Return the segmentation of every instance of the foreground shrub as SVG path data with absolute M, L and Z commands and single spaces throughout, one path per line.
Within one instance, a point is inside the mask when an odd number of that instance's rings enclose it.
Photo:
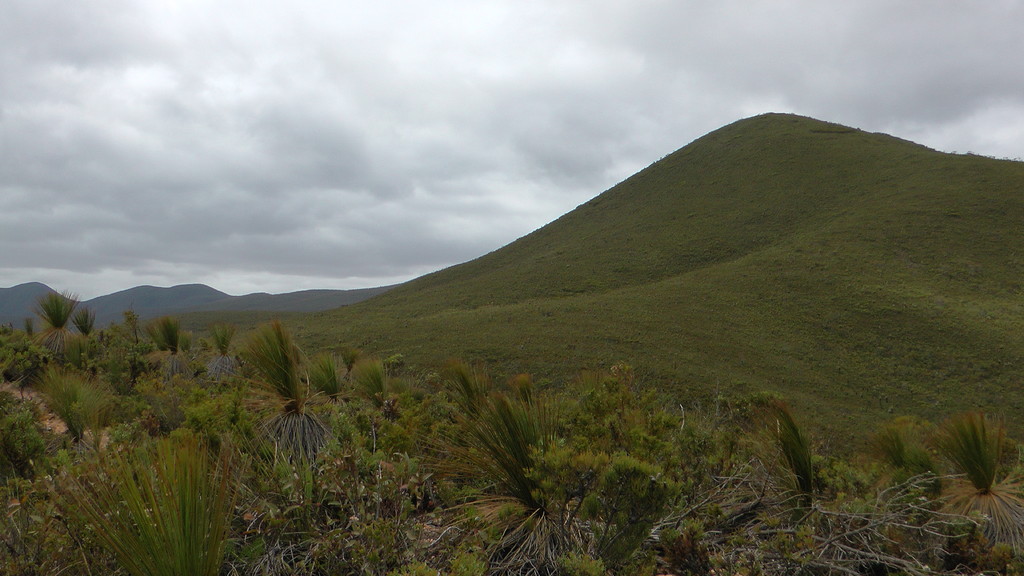
M 806 508 L 811 504 L 814 493 L 814 472 L 810 442 L 786 405 L 778 401 L 769 406 L 770 424 L 773 427 L 772 434 L 782 458 L 790 490 L 799 506 Z
M 0 574 L 15 576 L 46 576 L 59 574 L 73 576 L 89 574 L 82 566 L 83 550 L 76 543 L 77 535 L 70 533 L 56 507 L 52 493 L 45 480 L 38 479 L 31 482 L 24 479 L 9 479 L 0 485 L 0 502 L 5 503 L 5 511 L 0 516 Z M 93 574 L 110 573 L 114 566 L 105 566 L 102 552 L 93 549 L 94 569 L 101 567 L 109 570 L 98 570 Z
M 74 442 L 82 442 L 87 431 L 93 431 L 95 440 L 99 432 L 108 422 L 112 407 L 111 395 L 104 386 L 80 373 L 56 367 L 50 367 L 41 378 L 39 386 L 48 407 L 63 420 Z
M 327 428 L 317 415 L 308 410 L 312 390 L 301 375 L 302 355 L 283 326 L 276 321 L 259 328 L 248 343 L 244 357 L 256 372 L 255 382 L 265 401 L 277 407 L 277 412 L 266 421 L 265 428 L 279 446 L 296 456 L 312 460 L 326 441 Z
M 488 487 L 483 493 L 470 497 L 465 506 L 496 536 L 490 555 L 490 572 L 501 574 L 555 574 L 572 564 L 573 570 L 594 569 L 602 565 L 614 570 L 624 569 L 637 560 L 635 553 L 678 490 L 663 478 L 659 467 L 626 455 L 574 450 L 556 437 L 553 400 L 535 394 L 528 379 L 514 379 L 511 393 L 485 392 L 485 380 L 470 370 L 456 369 L 449 387 L 461 411 L 457 421 L 457 437 L 449 439 L 449 450 L 441 466 L 449 475 L 481 481 Z
M 313 358 L 309 371 L 309 378 L 310 384 L 314 390 L 332 400 L 339 400 L 342 390 L 343 374 L 334 356 L 326 353 L 320 354 Z
M 37 415 L 29 403 L 17 400 L 13 395 L 7 392 L 0 392 L 0 481 L 11 475 L 28 478 L 32 477 L 40 460 L 44 456 L 45 442 L 38 421 Z
M 65 515 L 88 527 L 93 537 L 113 554 L 122 569 L 133 576 L 215 576 L 220 572 L 225 550 L 229 520 L 236 492 L 230 453 L 226 448 L 215 461 L 203 443 L 190 436 L 178 439 L 167 439 L 129 454 L 112 453 L 80 478 L 62 477 L 63 489 L 62 510 Z
M 1020 496 L 1022 485 L 1018 480 L 1005 477 L 1000 466 L 1008 443 L 1003 425 L 992 422 L 981 413 L 967 413 L 950 419 L 942 426 L 936 438 L 936 447 L 953 466 L 956 472 L 964 475 L 964 479 L 952 481 L 945 492 L 949 508 L 954 512 L 967 515 L 975 513 L 984 517 L 983 532 L 992 544 L 1007 544 L 1019 551 L 1024 543 L 1024 499 Z
M 35 379 L 43 370 L 52 357 L 52 353 L 47 349 L 42 347 L 25 332 L 14 332 L 0 335 L 0 379 L 17 383 L 22 386 Z

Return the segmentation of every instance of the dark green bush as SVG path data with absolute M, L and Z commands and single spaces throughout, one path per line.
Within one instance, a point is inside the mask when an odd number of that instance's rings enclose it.
M 10 392 L 0 392 L 0 480 L 12 475 L 27 478 L 33 477 L 44 455 L 46 445 L 36 411 L 30 403 L 19 400 Z

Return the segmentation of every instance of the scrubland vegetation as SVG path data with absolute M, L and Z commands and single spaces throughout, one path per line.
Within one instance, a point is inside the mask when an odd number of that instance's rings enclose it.
M 271 322 L 238 337 L 228 325 L 189 335 L 173 317 L 141 325 L 133 314 L 101 331 L 76 312 L 73 297 L 41 303 L 37 333 L 8 329 L 0 334 L 0 361 L 6 388 L 0 395 L 0 490 L 5 509 L 0 519 L 0 574 L 257 575 L 295 574 L 456 575 L 745 574 L 1017 574 L 1024 570 L 1024 514 L 1017 447 L 999 420 L 971 411 L 937 423 L 906 416 L 863 434 L 856 445 L 827 443 L 781 398 L 769 393 L 720 397 L 701 403 L 663 395 L 644 383 L 631 366 L 619 362 L 560 382 L 537 383 L 527 374 L 492 382 L 487 367 L 452 361 L 441 369 L 413 369 L 399 356 L 376 358 L 372 350 L 345 348 L 301 351 L 286 326 Z

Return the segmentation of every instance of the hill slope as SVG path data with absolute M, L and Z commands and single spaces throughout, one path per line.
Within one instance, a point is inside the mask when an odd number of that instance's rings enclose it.
M 776 390 L 823 421 L 846 428 L 872 423 L 898 412 L 932 417 L 972 407 L 1010 412 L 1024 407 L 1024 237 L 1024 163 L 940 153 L 900 139 L 791 115 L 769 114 L 736 122 L 691 143 L 541 229 L 485 257 L 409 282 L 374 300 L 302 321 L 295 330 L 312 347 L 351 344 L 382 353 L 401 352 L 415 364 L 432 365 L 451 355 L 490 363 L 500 372 L 528 371 L 544 377 L 565 378 L 585 367 L 602 367 L 623 360 L 681 401 L 722 393 Z

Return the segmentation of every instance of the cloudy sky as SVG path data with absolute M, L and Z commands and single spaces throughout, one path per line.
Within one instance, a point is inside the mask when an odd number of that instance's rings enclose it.
M 543 225 L 686 143 L 731 121 L 768 111 L 793 112 L 915 140 L 940 150 L 1024 158 L 1023 2 L 739 0 L 354 1 L 344 0 L 0 0 L 0 288 L 37 280 L 87 298 L 141 284 L 205 283 L 232 294 L 373 286 L 398 282 L 485 254 Z

